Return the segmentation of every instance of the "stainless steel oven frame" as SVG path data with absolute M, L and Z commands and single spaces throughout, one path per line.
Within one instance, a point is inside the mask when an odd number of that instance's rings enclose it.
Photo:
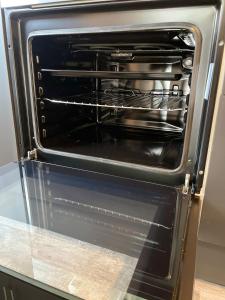
M 150 0 L 141 0 L 137 2 L 132 0 L 115 1 L 111 0 L 63 1 L 39 0 L 21 0 L 16 3 L 2 0 L 2 6 L 8 59 L 11 83 L 11 91 L 19 157 L 27 157 L 28 151 L 38 147 L 38 157 L 43 160 L 66 165 L 144 180 L 164 183 L 171 185 L 177 185 L 184 184 L 186 176 L 190 173 L 190 181 L 193 186 L 193 191 L 200 191 L 203 177 L 210 129 L 216 92 L 218 74 L 224 45 L 224 16 L 224 0 L 201 0 L 197 1 L 189 0 L 184 1 Z M 188 119 L 188 129 L 186 133 L 184 151 L 181 165 L 175 170 L 170 170 L 141 166 L 85 156 L 76 155 L 43 149 L 39 143 L 35 143 L 36 126 L 33 126 L 33 108 L 29 107 L 32 97 L 28 90 L 28 86 L 32 80 L 27 78 L 31 67 L 27 65 L 27 39 L 25 45 L 23 39 L 23 18 L 28 20 L 30 16 L 40 17 L 42 15 L 75 12 L 89 13 L 98 10 L 102 13 L 108 12 L 110 23 L 113 9 L 118 12 L 131 11 L 130 24 L 119 24 L 126 29 L 140 27 L 150 28 L 168 26 L 176 27 L 183 26 L 193 30 L 197 38 L 198 48 L 195 54 L 195 63 L 199 64 L 197 87 L 196 80 L 192 79 L 192 94 L 191 106 Z M 139 18 L 143 25 L 135 23 L 135 13 L 142 13 Z M 103 26 L 97 26 L 98 18 L 96 18 L 94 24 L 89 24 L 88 28 L 94 27 L 98 29 Z M 105 24 L 106 28 L 118 30 L 116 24 Z M 13 43 L 13 37 L 17 36 L 19 47 Z M 167 19 L 165 23 L 165 15 L 158 13 L 166 9 Z M 44 28 L 48 33 L 58 29 L 54 28 Z M 64 32 L 71 32 L 71 29 L 60 28 Z M 43 28 L 37 28 L 36 33 L 43 32 Z M 14 75 L 20 67 L 20 74 Z M 72 26 L 73 31 L 77 31 L 77 27 Z M 58 22 L 56 17 L 52 24 Z M 87 30 L 87 26 L 83 26 L 83 30 Z M 193 77 L 197 77 L 196 71 Z M 26 83 L 22 79 L 26 77 Z M 30 32 L 30 36 L 35 33 Z
M 48 160 L 62 162 L 62 164 L 69 163 L 82 168 L 96 170 L 96 168 L 103 172 L 117 175 L 122 174 L 125 176 L 152 181 L 160 182 L 172 185 L 178 185 L 184 183 L 186 174 L 191 174 L 192 178 L 198 157 L 196 157 L 199 144 L 199 133 L 201 125 L 201 120 L 199 117 L 202 111 L 206 91 L 210 85 L 212 77 L 212 53 L 218 13 L 214 5 L 206 6 L 180 7 L 167 9 L 167 22 L 165 22 L 165 12 L 163 9 L 154 7 L 150 10 L 149 6 L 144 6 L 135 11 L 129 1 L 115 1 L 113 6 L 118 5 L 116 12 L 117 16 L 124 16 L 126 22 L 122 21 L 120 25 L 112 25 L 113 12 L 108 12 L 109 21 L 105 21 L 99 26 L 93 26 L 99 22 L 97 17 L 98 11 L 92 18 L 88 28 L 82 18 L 80 27 L 64 28 L 58 28 L 57 21 L 57 17 L 51 24 L 52 28 L 34 30 L 26 34 L 26 42 L 24 39 L 23 17 L 28 20 L 31 15 L 39 17 L 42 13 L 55 15 L 59 12 L 67 13 L 68 11 L 81 12 L 84 16 L 89 13 L 90 8 L 101 8 L 99 14 L 107 12 L 108 5 L 99 2 L 98 5 L 91 2 L 83 5 L 79 2 L 75 5 L 54 7 L 35 7 L 20 9 L 6 9 L 5 14 L 7 41 L 7 45 L 11 45 L 9 52 L 9 59 L 11 63 L 13 83 L 12 88 L 15 101 L 14 103 L 17 127 L 19 132 L 19 151 L 20 157 L 26 157 L 28 151 L 34 148 L 38 148 L 38 156 Z M 106 159 L 73 154 L 65 152 L 61 152 L 43 148 L 38 138 L 38 133 L 35 114 L 34 95 L 34 86 L 32 75 L 32 68 L 30 58 L 30 41 L 34 35 L 62 34 L 71 33 L 76 34 L 89 32 L 114 32 L 134 30 L 152 30 L 160 28 L 185 28 L 192 31 L 197 42 L 195 54 L 193 75 L 191 89 L 190 102 L 182 161 L 179 167 L 174 170 L 155 168 L 128 163 L 123 163 Z M 25 106 L 27 126 L 21 118 L 20 107 L 18 97 L 22 97 L 18 94 L 17 86 L 20 84 L 14 74 L 17 67 L 14 58 L 18 59 L 18 54 L 21 62 L 22 74 L 25 79 L 23 86 L 25 93 L 23 101 Z M 12 33 L 18 36 L 19 46 L 13 45 L 13 38 Z M 119 6 L 127 4 L 128 12 L 124 10 L 118 11 Z M 23 128 L 26 126 L 29 128 L 25 137 Z M 17 47 L 17 57 L 12 51 Z M 62 25 L 62 19 L 59 24 Z

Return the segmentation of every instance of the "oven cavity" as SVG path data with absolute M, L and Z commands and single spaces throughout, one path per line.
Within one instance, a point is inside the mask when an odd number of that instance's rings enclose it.
M 35 110 L 36 114 L 38 139 L 43 147 L 48 149 L 135 164 L 168 169 L 175 169 L 180 165 L 182 156 L 190 94 L 195 45 L 193 34 L 185 29 L 164 29 L 162 30 L 150 30 L 131 32 L 94 33 L 67 35 L 46 35 L 33 37 L 31 41 L 35 89 Z

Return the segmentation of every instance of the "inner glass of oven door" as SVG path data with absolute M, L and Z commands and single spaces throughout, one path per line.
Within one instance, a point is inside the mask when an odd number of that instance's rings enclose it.
M 171 169 L 177 168 L 180 164 L 182 155 L 191 86 L 191 81 L 195 47 L 195 43 L 192 33 L 183 29 L 166 29 L 153 31 L 105 33 L 51 36 L 35 36 L 32 40 L 33 68 L 36 92 L 35 102 L 37 115 L 37 125 L 38 138 L 42 146 L 49 149 L 136 164 Z
M 0 270 L 9 271 L 16 277 L 20 275 L 26 281 L 45 289 L 54 288 L 54 292 L 63 292 L 88 300 L 96 299 L 101 300 L 136 299 L 137 295 L 144 299 L 171 299 L 177 274 L 175 262 L 180 259 L 180 242 L 184 234 L 178 235 L 178 230 L 183 230 L 180 221 L 182 215 L 181 208 L 185 201 L 182 197 L 180 189 L 154 184 L 53 165 L 36 161 L 25 161 L 21 163 L 12 163 L 0 168 Z

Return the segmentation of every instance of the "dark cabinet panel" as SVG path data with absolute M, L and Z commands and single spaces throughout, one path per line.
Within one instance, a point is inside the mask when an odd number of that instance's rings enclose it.
M 0 273 L 0 300 L 6 300 L 10 299 L 11 300 L 9 297 L 9 277 L 6 275 L 2 273 Z
M 8 275 L 4 274 L 5 273 L 0 273 L 0 300 L 41 300 L 63 300 L 63 298 L 53 294 L 20 280 Z

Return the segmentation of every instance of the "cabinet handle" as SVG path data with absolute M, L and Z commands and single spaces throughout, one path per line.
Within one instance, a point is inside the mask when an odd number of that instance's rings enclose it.
M 15 300 L 14 294 L 12 289 L 10 289 L 11 300 Z
M 3 288 L 2 286 L 4 296 L 4 300 L 8 300 L 7 295 L 6 289 L 4 285 Z

